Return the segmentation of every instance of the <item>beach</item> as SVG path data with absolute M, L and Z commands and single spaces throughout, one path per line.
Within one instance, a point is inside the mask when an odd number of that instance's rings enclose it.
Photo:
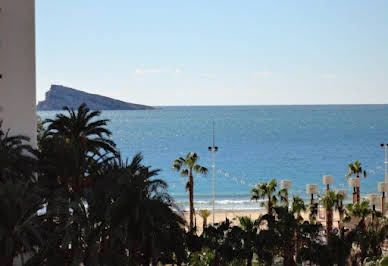
M 253 220 L 257 220 L 260 216 L 266 214 L 266 209 L 258 209 L 256 210 L 215 210 L 214 221 L 216 223 L 224 222 L 227 218 L 231 221 L 232 225 L 239 225 L 239 217 L 247 216 Z M 199 214 L 199 210 L 196 210 L 196 214 L 194 224 L 196 220 L 197 229 L 200 234 L 203 230 L 203 220 Z M 318 214 L 316 222 L 321 223 L 324 227 L 326 223 L 325 216 L 325 211 L 323 208 L 319 208 Z M 339 215 L 338 211 L 334 211 L 333 216 L 333 226 L 334 228 L 338 227 Z M 309 212 L 307 211 L 302 213 L 303 220 L 309 221 Z M 189 212 L 183 212 L 183 217 L 189 225 Z M 207 224 L 210 225 L 212 224 L 212 212 L 207 220 Z

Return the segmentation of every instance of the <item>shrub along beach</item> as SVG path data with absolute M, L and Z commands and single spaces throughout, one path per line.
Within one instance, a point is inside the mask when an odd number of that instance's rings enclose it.
M 64 108 L 65 112 L 56 115 L 54 119 L 48 119 L 38 126 L 38 148 L 34 149 L 27 144 L 28 138 L 21 136 L 11 136 L 8 129 L 0 128 L 0 265 L 10 266 L 18 260 L 23 265 L 101 265 L 260 265 L 361 265 L 367 262 L 384 263 L 383 247 L 388 233 L 387 217 L 376 206 L 380 206 L 381 196 L 370 195 L 368 202 L 360 197 L 360 176 L 367 177 L 359 161 L 349 164 L 347 177 L 354 190 L 351 204 L 345 204 L 346 195 L 345 191 L 332 191 L 329 186 L 332 182 L 331 176 L 325 176 L 323 181 L 327 188 L 327 192 L 314 200 L 317 190 L 315 184 L 306 184 L 307 193 L 312 197 L 308 204 L 300 197 L 289 195 L 290 182 L 273 180 L 258 184 L 251 190 L 251 200 L 266 206 L 264 211 L 217 211 L 214 225 L 211 218 L 212 214 L 209 210 L 195 210 L 193 202 L 195 185 L 193 173 L 206 174 L 208 169 L 200 163 L 198 154 L 190 151 L 186 157 L 171 158 L 173 168 L 189 179 L 186 186 L 190 204 L 190 213 L 185 213 L 177 208 L 164 180 L 158 178 L 159 170 L 143 164 L 141 153 L 130 159 L 122 158 L 107 127 L 108 120 L 100 119 L 100 111 L 90 111 L 84 103 L 76 110 Z M 324 208 L 324 219 L 319 218 L 319 204 Z M 387 184 L 382 184 L 380 193 L 387 190 Z

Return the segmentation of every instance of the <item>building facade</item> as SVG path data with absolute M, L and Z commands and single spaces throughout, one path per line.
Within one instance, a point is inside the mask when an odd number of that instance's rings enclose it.
M 14 135 L 19 134 L 27 136 L 31 138 L 31 144 L 36 147 L 36 87 L 35 52 L 35 0 L 0 0 L 0 118 L 3 122 L 3 130 L 10 129 L 10 134 Z

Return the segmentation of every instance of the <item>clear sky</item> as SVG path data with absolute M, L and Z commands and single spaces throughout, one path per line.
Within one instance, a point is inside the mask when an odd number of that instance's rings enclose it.
M 131 102 L 154 105 L 308 104 L 388 103 L 388 0 L 309 1 L 189 1 L 71 0 L 36 0 L 37 64 L 37 96 L 40 101 L 51 84 L 58 84 Z

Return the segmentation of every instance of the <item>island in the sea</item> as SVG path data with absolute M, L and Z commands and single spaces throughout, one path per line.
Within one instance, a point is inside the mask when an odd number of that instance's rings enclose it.
M 99 95 L 95 94 L 86 93 L 86 92 L 63 86 L 59 85 L 52 85 L 49 90 L 46 94 L 46 98 L 44 101 L 40 101 L 37 106 L 37 110 L 61 110 L 65 106 L 76 109 L 80 105 L 85 102 L 91 110 L 141 110 L 154 109 L 153 107 L 149 106 L 131 103 L 122 101 Z

